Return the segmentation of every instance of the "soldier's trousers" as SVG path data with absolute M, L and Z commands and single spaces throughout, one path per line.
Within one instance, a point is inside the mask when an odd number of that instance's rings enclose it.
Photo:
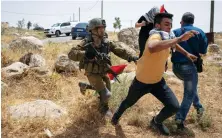
M 111 90 L 111 86 L 110 81 L 107 75 L 90 74 L 87 75 L 88 81 L 90 82 L 90 86 L 91 84 L 99 94 L 100 96 L 100 111 L 105 113 L 105 112 L 109 110 L 108 103 L 108 101 L 111 95 L 110 88 Z
M 107 75 L 93 74 L 87 74 L 87 77 L 90 84 L 91 85 L 95 88 L 95 90 L 99 92 L 100 91 L 104 90 L 106 87 L 110 92 L 111 90 L 111 86 L 110 81 Z

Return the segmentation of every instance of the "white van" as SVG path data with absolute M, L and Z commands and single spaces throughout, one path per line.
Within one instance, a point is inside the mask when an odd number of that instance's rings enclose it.
M 62 34 L 66 34 L 66 36 L 69 36 L 71 32 L 72 27 L 76 27 L 74 26 L 79 22 L 65 22 L 63 23 L 57 23 L 50 27 L 52 28 L 48 29 L 45 29 L 44 33 L 45 33 L 47 37 L 51 37 L 52 35 L 56 35 L 56 37 L 58 37 Z

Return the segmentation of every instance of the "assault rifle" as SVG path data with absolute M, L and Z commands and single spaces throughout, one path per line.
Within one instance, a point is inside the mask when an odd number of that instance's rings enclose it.
M 84 49 L 85 48 L 91 52 L 93 52 L 95 54 L 96 60 L 95 60 L 97 64 L 98 64 L 102 65 L 101 64 L 105 65 L 108 70 L 107 69 L 107 73 L 111 73 L 118 82 L 120 83 L 119 79 L 116 77 L 118 77 L 117 73 L 114 72 L 111 68 L 111 63 L 110 59 L 107 54 L 98 52 L 93 46 L 93 42 L 89 42 L 91 43 L 86 43 L 88 44 L 84 45 Z

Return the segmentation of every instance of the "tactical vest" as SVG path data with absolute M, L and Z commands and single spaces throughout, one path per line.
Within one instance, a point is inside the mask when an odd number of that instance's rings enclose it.
M 105 65 L 106 64 L 100 61 L 95 60 L 95 58 L 93 58 L 97 55 L 91 51 L 87 51 L 86 49 L 86 53 L 84 58 L 83 61 L 80 61 L 80 69 L 85 69 L 85 72 L 88 73 L 99 74 L 103 74 L 107 73 L 107 69 Z M 109 51 L 110 53 L 109 43 L 105 38 L 102 42 L 100 47 L 98 48 L 94 48 L 100 53 L 102 53 L 108 55 L 108 56 L 110 60 Z M 87 39 L 87 40 L 86 44 L 92 42 L 92 40 L 91 39 Z

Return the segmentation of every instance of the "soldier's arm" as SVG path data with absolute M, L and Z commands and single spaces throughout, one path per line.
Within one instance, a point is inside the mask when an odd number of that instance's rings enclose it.
M 125 44 L 126 43 L 121 42 L 113 41 L 108 42 L 110 43 L 110 48 L 111 52 L 112 52 L 119 57 L 123 59 L 128 60 L 131 58 L 131 59 L 136 56 L 136 54 L 135 50 L 134 50 Z
M 77 47 L 73 47 L 68 54 L 69 59 L 73 60 L 74 61 L 79 61 L 83 60 L 83 59 L 85 55 L 84 46 L 86 42 L 85 38 L 84 40 L 81 41 L 80 44 L 77 45 Z

